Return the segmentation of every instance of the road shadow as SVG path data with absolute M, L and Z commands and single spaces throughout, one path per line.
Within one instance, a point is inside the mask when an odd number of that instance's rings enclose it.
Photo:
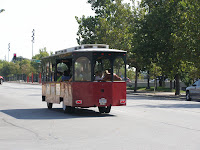
M 67 119 L 82 118 L 99 117 L 113 117 L 116 115 L 106 114 L 101 114 L 98 112 L 92 110 L 86 109 L 80 109 L 76 108 L 74 113 L 64 113 L 62 109 L 60 108 L 53 108 L 50 110 L 46 108 L 36 108 L 34 109 L 16 109 L 0 110 L 0 112 L 2 112 L 8 115 L 17 119 L 34 119 L 38 120 L 51 119 Z

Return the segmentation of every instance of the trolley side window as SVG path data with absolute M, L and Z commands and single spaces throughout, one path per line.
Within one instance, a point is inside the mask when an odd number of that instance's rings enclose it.
M 44 63 L 42 67 L 43 73 L 42 72 L 43 78 L 42 76 L 43 82 L 50 82 L 54 81 L 55 71 L 55 65 L 50 62 L 45 62 L 47 63 Z
M 57 66 L 57 73 L 56 78 L 57 80 L 55 81 L 60 82 L 61 80 L 63 74 L 64 76 L 64 72 L 68 70 L 68 67 L 65 63 L 61 62 L 62 63 L 58 63 Z
M 49 75 L 50 71 L 49 69 L 50 65 L 48 61 L 45 66 L 45 80 L 46 82 L 50 81 L 50 80 L 49 76 L 51 75 Z
M 113 81 L 125 81 L 125 64 L 124 60 L 120 57 L 118 57 L 114 60 L 113 71 Z
M 81 57 L 77 59 L 75 63 L 75 81 L 91 81 L 91 64 L 90 60 L 86 57 Z
M 58 63 L 57 66 L 57 72 L 61 73 L 65 73 L 63 72 L 68 70 L 68 67 L 65 63 L 61 62 L 62 63 Z
M 50 62 L 50 78 L 49 76 L 51 83 L 53 81 L 54 83 L 55 70 L 55 65 Z

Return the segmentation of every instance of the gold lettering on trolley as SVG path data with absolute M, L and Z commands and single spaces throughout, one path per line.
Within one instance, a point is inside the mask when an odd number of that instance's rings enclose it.
M 71 53 L 67 53 L 65 54 L 59 55 L 59 58 L 62 58 L 72 55 Z

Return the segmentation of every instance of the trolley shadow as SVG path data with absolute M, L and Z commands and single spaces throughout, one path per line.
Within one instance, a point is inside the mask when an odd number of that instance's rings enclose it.
M 49 109 L 41 108 L 37 108 L 33 109 L 16 109 L 0 110 L 0 112 L 2 112 L 8 115 L 17 119 L 27 119 L 29 120 L 34 119 L 38 120 L 53 119 L 68 119 L 85 118 L 102 117 L 115 117 L 115 115 L 107 114 L 101 114 L 98 112 L 92 110 L 86 109 L 79 109 L 77 108 L 74 113 L 64 113 L 62 109 L 60 108 L 54 108 L 50 110 Z

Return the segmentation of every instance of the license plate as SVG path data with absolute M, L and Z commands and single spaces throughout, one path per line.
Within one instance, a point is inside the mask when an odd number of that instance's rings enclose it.
M 101 105 L 106 105 L 107 101 L 105 98 L 103 98 L 99 99 L 100 106 Z

